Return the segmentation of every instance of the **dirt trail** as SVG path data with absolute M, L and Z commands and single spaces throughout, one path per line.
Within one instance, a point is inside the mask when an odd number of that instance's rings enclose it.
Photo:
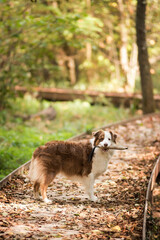
M 160 115 L 154 115 L 136 121 L 121 125 L 111 127 L 112 130 L 117 132 L 118 136 L 118 143 L 124 146 L 128 146 L 128 150 L 124 151 L 117 151 L 111 160 L 109 166 L 108 171 L 95 182 L 95 192 L 100 202 L 95 203 L 88 201 L 85 197 L 84 192 L 79 183 L 72 183 L 64 178 L 56 178 L 53 185 L 48 188 L 48 197 L 53 200 L 53 205 L 47 205 L 40 201 L 34 201 L 31 183 L 27 181 L 25 177 L 19 176 L 12 179 L 0 192 L 0 239 L 61 239 L 65 240 L 76 239 L 132 239 L 142 239 L 142 230 L 144 203 L 147 185 L 150 174 L 154 164 L 160 152 Z

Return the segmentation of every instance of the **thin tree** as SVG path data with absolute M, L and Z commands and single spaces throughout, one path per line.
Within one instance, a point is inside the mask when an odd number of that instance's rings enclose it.
M 137 46 L 138 44 L 138 57 L 140 72 L 141 81 L 141 85 L 143 101 L 143 112 L 144 114 L 154 112 L 154 104 L 153 89 L 152 80 L 150 72 L 150 66 L 148 58 L 148 53 L 146 39 L 146 28 L 145 24 L 146 14 L 146 10 L 147 0 L 137 0 L 136 22 Z
M 126 10 L 124 2 L 124 0 L 117 0 L 118 6 L 119 15 L 119 19 L 120 23 L 119 22 L 120 36 L 121 41 L 120 50 L 120 62 L 123 73 L 126 80 L 125 83 L 125 89 L 133 90 L 135 86 L 135 82 L 137 69 L 137 46 L 135 42 L 136 40 L 133 39 L 132 48 L 132 52 L 131 50 L 130 58 L 129 56 L 127 46 L 128 48 L 128 33 L 129 33 L 126 22 L 129 21 L 128 16 L 130 15 L 126 15 Z

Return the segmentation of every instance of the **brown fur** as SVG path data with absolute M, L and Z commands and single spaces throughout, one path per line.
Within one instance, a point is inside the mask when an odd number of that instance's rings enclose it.
M 61 172 L 68 176 L 80 176 L 80 177 L 89 175 L 91 171 L 92 167 L 92 162 L 87 161 L 92 150 L 91 142 L 85 140 L 83 141 L 75 142 L 65 141 L 67 142 L 61 141 L 52 141 L 47 143 L 43 146 L 38 147 L 33 154 L 29 175 L 30 179 L 34 182 L 34 192 L 36 195 L 39 190 L 39 186 L 40 188 L 43 199 L 47 198 L 46 197 L 46 191 L 48 186 L 53 180 L 56 175 Z
M 36 149 L 33 155 L 33 158 L 36 159 L 41 162 L 42 165 L 46 168 L 47 172 L 53 172 L 57 173 L 62 172 L 66 174 L 64 175 L 71 176 L 76 175 L 83 176 L 88 175 L 91 171 L 91 165 L 88 161 L 88 158 L 90 153 L 92 149 L 92 147 L 90 143 L 86 141 L 76 142 L 69 142 L 57 141 L 53 141 L 45 144 L 45 146 L 40 147 Z
M 110 131 L 110 132 L 112 139 L 113 142 L 116 143 L 117 135 L 112 133 L 112 131 Z

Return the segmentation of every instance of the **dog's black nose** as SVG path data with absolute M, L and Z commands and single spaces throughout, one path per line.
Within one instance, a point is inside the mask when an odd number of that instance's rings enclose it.
M 108 147 L 108 144 L 106 143 L 105 142 L 104 147 Z

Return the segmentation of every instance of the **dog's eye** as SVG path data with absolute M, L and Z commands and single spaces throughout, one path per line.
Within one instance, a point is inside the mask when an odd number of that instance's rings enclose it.
M 111 139 L 112 138 L 108 138 L 109 142 Z

